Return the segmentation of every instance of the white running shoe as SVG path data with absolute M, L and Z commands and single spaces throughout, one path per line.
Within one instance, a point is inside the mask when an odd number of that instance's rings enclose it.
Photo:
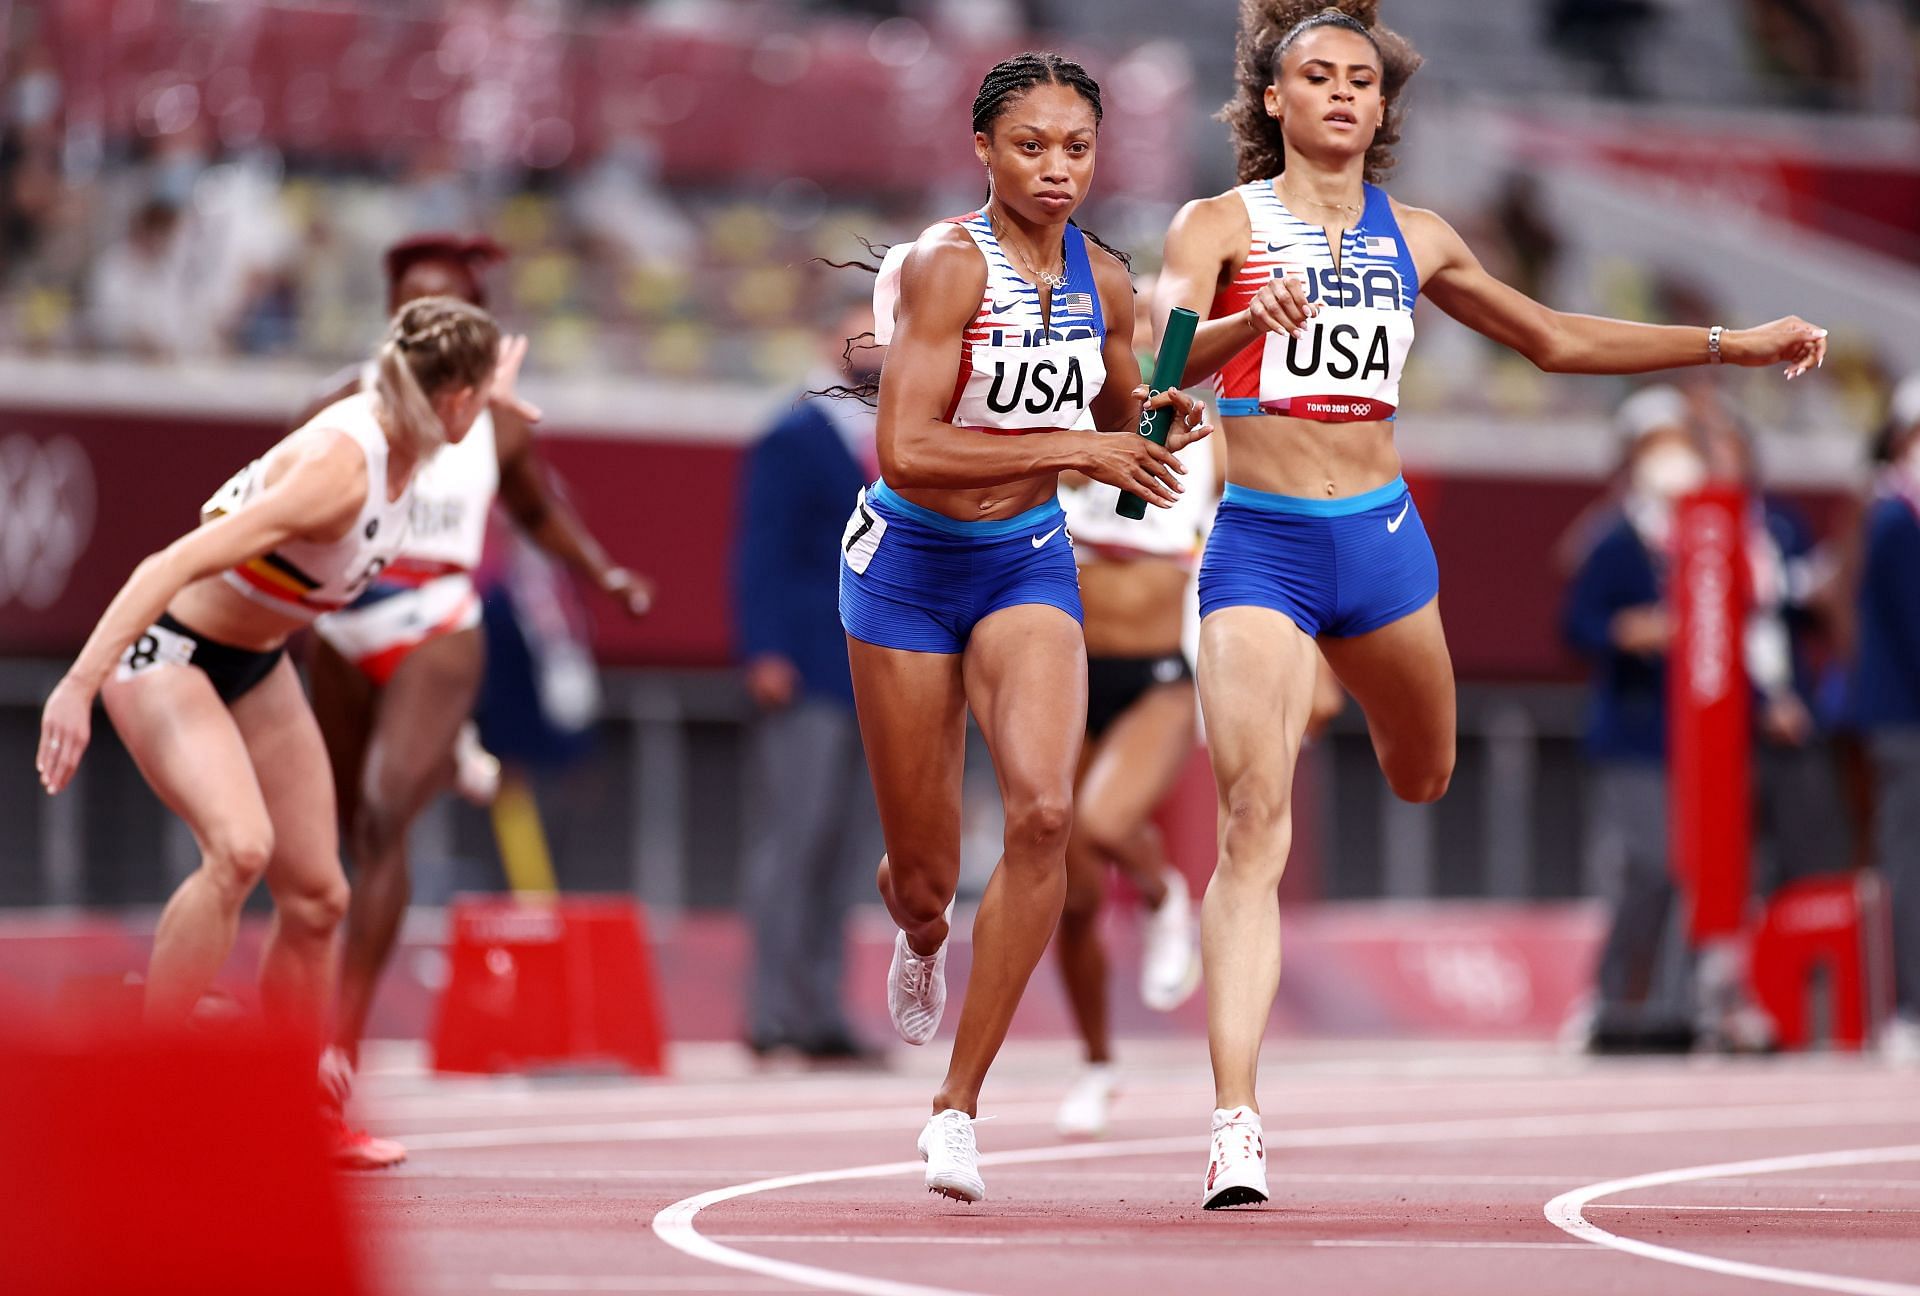
M 1201 961 L 1192 901 L 1186 881 L 1180 873 L 1170 867 L 1165 874 L 1167 893 L 1161 905 L 1149 913 L 1145 926 L 1145 944 L 1141 974 L 1140 991 L 1143 1004 L 1158 1012 L 1172 1011 L 1193 994 L 1201 979 Z
M 1920 1067 L 1920 1016 L 1899 1015 L 1892 1018 L 1883 1026 L 1880 1038 L 1880 1047 L 1883 1058 L 1893 1065 L 1905 1068 Z
M 1203 1193 L 1203 1208 L 1209 1210 L 1244 1205 L 1259 1205 L 1269 1200 L 1261 1119 L 1250 1107 L 1242 1106 L 1231 1109 L 1218 1109 L 1213 1112 L 1210 1161 Z
M 960 1110 L 946 1109 L 934 1114 L 923 1129 L 917 1141 L 918 1150 L 926 1164 L 925 1180 L 928 1191 L 966 1202 L 978 1202 L 986 1199 L 986 1190 L 978 1168 L 978 1151 L 971 1118 Z
M 1095 1139 L 1103 1137 L 1107 1131 L 1109 1107 L 1118 1085 L 1110 1064 L 1100 1063 L 1089 1065 L 1063 1100 L 1056 1118 L 1057 1132 L 1065 1137 Z
M 482 745 L 475 722 L 468 720 L 461 725 L 456 738 L 454 751 L 456 792 L 464 799 L 477 806 L 489 806 L 497 799 L 502 778 L 500 761 Z
M 947 951 L 946 942 L 933 955 L 923 956 L 912 951 L 904 932 L 897 932 L 889 976 L 887 996 L 890 1015 L 901 1038 L 909 1044 L 922 1045 L 932 1038 L 940 1022 L 946 1000 L 944 969 Z

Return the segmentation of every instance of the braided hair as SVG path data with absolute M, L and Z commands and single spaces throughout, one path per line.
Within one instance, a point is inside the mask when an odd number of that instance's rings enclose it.
M 1092 110 L 1097 130 L 1104 117 L 1100 85 L 1080 63 L 1052 51 L 1028 51 L 1009 57 L 992 66 L 984 76 L 972 107 L 973 132 L 991 137 L 995 126 L 1014 100 L 1041 84 L 1066 85 L 1080 95 Z M 870 404 L 877 400 L 878 382 L 871 380 L 857 384 L 838 384 L 806 394 L 813 396 L 856 398 Z M 888 248 L 858 237 L 873 262 L 857 260 L 839 261 L 816 257 L 822 264 L 839 269 L 862 269 L 876 274 Z M 1083 228 L 1084 236 L 1130 268 L 1130 256 Z M 855 348 L 871 335 L 848 338 L 842 353 L 843 360 L 849 358 Z
M 496 322 L 483 309 L 449 296 L 418 298 L 400 308 L 393 317 L 374 361 L 372 385 L 400 440 L 424 456 L 446 441 L 445 429 L 431 403 L 432 396 L 449 387 L 476 387 L 485 382 L 496 364 L 500 335 Z
M 1279 175 L 1286 165 L 1282 124 L 1265 111 L 1265 90 L 1274 83 L 1287 49 L 1310 31 L 1332 27 L 1362 35 L 1372 43 L 1382 63 L 1383 117 L 1365 157 L 1363 178 L 1369 183 L 1380 184 L 1394 167 L 1393 147 L 1399 141 L 1405 116 L 1398 99 L 1423 59 L 1404 37 L 1378 24 L 1378 0 L 1241 0 L 1240 25 L 1236 45 L 1236 93 L 1216 116 L 1228 124 L 1236 155 L 1238 181 L 1243 184 Z
M 973 103 L 972 127 L 975 133 L 992 136 L 994 126 L 1015 99 L 1041 84 L 1055 84 L 1073 89 L 1091 108 L 1097 129 L 1104 119 L 1100 86 L 1082 64 L 1051 51 L 1028 51 L 1006 58 L 988 70 Z M 1131 263 L 1130 256 L 1107 243 L 1093 232 L 1082 229 L 1083 235 L 1128 267 Z

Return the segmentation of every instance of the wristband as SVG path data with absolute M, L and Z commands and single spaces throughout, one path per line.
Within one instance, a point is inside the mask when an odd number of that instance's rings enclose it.
M 1715 325 L 1708 330 L 1707 344 L 1709 365 L 1719 365 L 1725 360 L 1722 351 L 1722 338 L 1725 331 L 1723 326 Z

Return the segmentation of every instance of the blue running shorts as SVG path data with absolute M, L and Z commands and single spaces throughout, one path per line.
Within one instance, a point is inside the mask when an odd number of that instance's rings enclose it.
M 1256 606 L 1279 610 L 1310 636 L 1357 637 L 1423 608 L 1438 593 L 1438 569 L 1431 543 L 1403 478 L 1357 496 L 1324 500 L 1278 495 L 1230 484 L 1226 487 L 1198 576 L 1201 617 L 1228 606 Z
M 1080 621 L 1082 616 L 1077 573 L 1061 507 L 1052 501 L 1009 519 L 965 523 L 906 501 L 882 481 L 862 490 L 843 536 L 838 604 L 844 629 L 855 639 L 884 648 L 951 654 L 963 652 L 974 626 L 994 611 L 1037 603 L 1059 608 Z

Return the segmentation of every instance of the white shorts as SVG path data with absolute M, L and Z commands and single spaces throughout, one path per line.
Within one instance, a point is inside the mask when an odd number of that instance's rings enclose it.
M 468 573 L 456 572 L 432 578 L 417 586 L 400 586 L 378 583 L 351 606 L 319 617 L 314 630 L 332 647 L 358 667 L 377 685 L 386 685 L 402 661 L 415 649 L 437 637 L 480 625 L 481 604 Z

